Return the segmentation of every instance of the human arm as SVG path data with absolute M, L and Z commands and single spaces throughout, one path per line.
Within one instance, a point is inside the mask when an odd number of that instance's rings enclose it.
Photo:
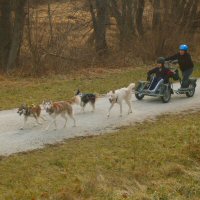
M 158 67 L 156 67 L 152 69 L 147 72 L 147 80 L 150 80 L 150 77 L 151 75 L 156 73 L 158 69 Z

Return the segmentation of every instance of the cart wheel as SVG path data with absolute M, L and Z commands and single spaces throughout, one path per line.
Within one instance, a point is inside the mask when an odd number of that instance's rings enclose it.
M 163 96 L 161 98 L 163 102 L 164 103 L 168 103 L 170 101 L 171 97 L 171 89 L 168 87 L 167 86 L 163 93 Z
M 191 83 L 189 86 L 189 90 L 190 91 L 186 92 L 186 96 L 189 97 L 193 97 L 195 93 L 195 86 Z
M 136 93 L 135 96 L 138 100 L 142 100 L 144 98 L 144 94 L 138 93 Z

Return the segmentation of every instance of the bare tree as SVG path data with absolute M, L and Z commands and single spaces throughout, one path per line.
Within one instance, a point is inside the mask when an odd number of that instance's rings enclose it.
M 5 1 L 1 1 L 0 6 L 1 12 L 0 21 L 0 25 L 2 29 L 0 32 L 0 44 L 1 42 L 0 52 L 1 68 L 5 71 L 9 72 L 8 71 L 15 66 L 17 58 L 18 57 L 23 35 L 23 31 L 25 16 L 25 8 L 26 0 L 20 0 L 16 1 L 10 0 L 3 0 Z M 14 14 L 14 17 L 12 17 L 12 10 Z
M 145 1 L 143 0 L 137 0 L 136 16 L 135 17 L 137 31 L 139 36 L 142 36 L 144 31 L 143 28 L 143 14 L 145 5 Z
M 51 8 L 51 0 L 48 0 L 48 18 L 49 22 L 50 34 L 50 42 L 54 41 L 53 40 L 53 26 L 52 21 Z
M 5 71 L 6 69 L 7 64 L 8 60 L 9 51 L 11 42 L 12 35 L 11 34 L 12 27 L 11 20 L 11 5 L 9 0 L 3 0 L 2 2 L 1 0 L 0 9 L 1 13 L 0 18 L 0 54 L 0 59 L 1 69 Z
M 100 55 L 104 54 L 107 50 L 106 33 L 106 25 L 107 17 L 108 1 L 106 0 L 95 0 L 95 5 L 91 0 L 87 0 L 89 1 L 90 9 L 92 20 L 94 32 L 95 44 L 97 53 Z M 95 8 L 96 6 L 96 10 Z
M 115 19 L 117 23 L 117 26 L 119 30 L 119 35 L 120 47 L 122 47 L 128 43 L 129 43 L 132 37 L 135 32 L 134 13 L 134 2 L 136 1 L 128 0 L 122 0 L 120 5 L 117 0 L 111 0 L 110 3 L 110 8 Z
M 27 0 L 19 0 L 15 1 L 15 16 L 13 30 L 11 42 L 9 54 L 7 64 L 7 71 L 8 71 L 14 66 L 15 66 L 17 58 L 19 55 L 19 53 L 21 46 L 23 35 L 24 25 L 25 21 L 25 17 L 26 13 L 25 12 L 25 7 L 24 9 Z
M 143 34 L 143 14 L 144 10 L 145 2 L 144 0 L 123 0 L 119 1 L 115 0 L 111 0 L 110 3 L 110 7 L 112 15 L 115 19 L 117 23 L 117 26 L 119 30 L 119 37 L 120 47 L 127 46 L 132 41 L 134 36 L 142 36 Z

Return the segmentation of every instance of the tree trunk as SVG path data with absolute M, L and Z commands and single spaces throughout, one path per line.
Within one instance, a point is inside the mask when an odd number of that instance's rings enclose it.
M 124 48 L 124 46 L 129 45 L 132 40 L 135 33 L 135 19 L 134 21 L 135 15 L 135 4 L 134 6 L 135 1 L 131 0 L 121 0 L 121 9 L 120 7 L 116 0 L 111 0 L 110 2 L 110 6 L 112 13 L 117 23 L 117 25 L 119 30 L 119 34 L 120 48 Z
M 24 26 L 25 18 L 25 11 L 24 7 L 26 3 L 26 0 L 17 0 L 16 2 L 15 13 L 15 17 L 13 31 L 11 43 L 8 59 L 7 66 L 6 68 L 7 72 L 12 68 L 15 66 L 17 58 L 19 55 L 19 50 L 21 46 L 23 35 Z
M 153 16 L 152 25 L 152 29 L 155 30 L 155 29 L 158 30 L 160 28 L 161 24 L 161 11 L 160 4 L 160 0 L 154 0 L 153 3 Z
M 100 55 L 104 55 L 107 50 L 106 33 L 107 12 L 107 0 L 97 0 L 95 1 L 96 5 L 96 13 L 95 13 L 93 5 L 91 1 L 92 0 L 89 0 L 90 7 L 90 11 L 92 19 L 94 31 L 95 42 L 96 52 Z
M 143 14 L 144 10 L 145 2 L 144 0 L 138 0 L 137 3 L 136 19 L 136 25 L 138 34 L 141 36 L 143 35 L 143 20 L 142 22 L 143 18 Z
M 50 44 L 53 40 L 53 28 L 52 21 L 51 8 L 51 0 L 48 0 L 48 18 L 49 22 L 50 34 Z
M 10 1 L 8 0 L 2 0 L 0 4 L 0 13 L 1 11 L 0 20 L 0 66 L 3 71 L 7 70 L 6 69 L 8 59 L 9 51 L 10 48 L 12 35 L 11 34 L 12 27 L 11 22 L 11 8 Z

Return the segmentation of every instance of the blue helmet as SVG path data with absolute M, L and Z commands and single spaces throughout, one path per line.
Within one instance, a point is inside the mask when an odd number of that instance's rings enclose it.
M 187 51 L 189 49 L 188 45 L 184 44 L 183 44 L 179 46 L 179 50 Z

